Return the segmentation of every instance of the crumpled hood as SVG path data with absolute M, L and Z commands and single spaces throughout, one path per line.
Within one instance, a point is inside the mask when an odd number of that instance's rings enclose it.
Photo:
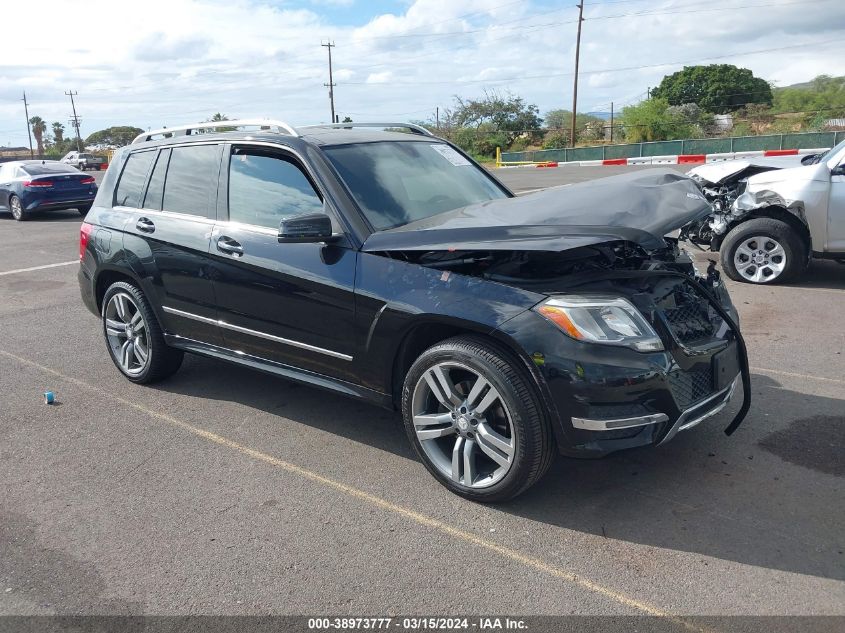
M 653 169 L 600 179 L 564 187 L 558 187 L 523 196 L 484 202 L 446 212 L 396 228 L 374 233 L 363 244 L 363 251 L 418 250 L 514 250 L 560 251 L 618 240 L 634 242 L 649 250 L 665 248 L 663 236 L 695 220 L 705 218 L 711 211 L 710 205 L 690 178 L 669 169 Z
M 777 170 L 800 166 L 804 155 L 792 155 L 779 157 L 761 157 L 745 160 L 732 160 L 705 164 L 696 167 L 687 172 L 691 177 L 696 178 L 707 184 L 718 185 L 730 180 L 735 176 L 741 177 L 747 173 L 755 174 L 764 171 Z

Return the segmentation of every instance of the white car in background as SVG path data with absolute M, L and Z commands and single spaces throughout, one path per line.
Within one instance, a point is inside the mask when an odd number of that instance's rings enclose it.
M 684 227 L 683 238 L 719 251 L 723 270 L 733 280 L 759 284 L 790 281 L 801 275 L 812 257 L 845 261 L 845 140 L 823 154 L 805 156 L 800 159 L 764 159 L 703 165 L 690 170 L 689 175 L 696 180 L 713 207 L 713 213 L 707 220 Z

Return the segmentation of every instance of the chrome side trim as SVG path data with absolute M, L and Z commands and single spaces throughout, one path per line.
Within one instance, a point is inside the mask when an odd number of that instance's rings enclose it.
M 201 316 L 166 306 L 162 306 L 163 311 L 167 313 L 227 329 L 249 335 L 307 350 L 323 354 L 348 361 L 352 361 L 353 357 L 349 355 L 304 343 L 258 331 L 228 323 L 224 321 Z
M 623 429 L 661 423 L 669 420 L 668 414 L 660 413 L 634 417 L 610 419 L 605 420 L 581 418 L 575 417 L 571 418 L 573 427 L 580 429 L 594 431 L 605 431 Z
M 737 382 L 741 379 L 741 375 L 736 377 L 730 386 L 715 394 L 693 407 L 684 411 L 667 434 L 660 443 L 661 445 L 669 441 L 680 431 L 689 429 L 697 425 L 706 419 L 715 415 L 722 411 L 727 405 L 733 396 Z M 697 416 L 696 413 L 715 401 L 721 400 L 715 407 L 714 407 Z

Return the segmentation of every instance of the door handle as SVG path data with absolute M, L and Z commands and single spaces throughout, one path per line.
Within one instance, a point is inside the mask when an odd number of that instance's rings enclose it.
M 220 236 L 217 241 L 217 247 L 219 251 L 238 257 L 244 254 L 243 248 L 241 244 L 235 240 L 227 236 Z
M 152 221 L 145 217 L 141 217 L 136 223 L 136 229 L 142 232 L 147 233 L 153 233 L 155 230 L 155 226 Z

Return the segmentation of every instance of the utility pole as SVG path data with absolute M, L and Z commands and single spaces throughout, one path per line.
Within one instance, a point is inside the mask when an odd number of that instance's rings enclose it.
M 25 90 L 23 93 L 23 100 L 25 108 L 26 123 L 29 141 L 30 158 L 33 160 L 34 156 L 32 144 L 32 139 L 30 123 L 28 113 L 28 104 L 26 99 Z
M 614 124 L 614 104 L 615 103 L 611 102 L 611 106 L 610 127 L 610 140 L 611 144 L 613 142 Z
M 575 147 L 577 101 L 578 81 L 581 32 L 582 28 L 583 16 L 584 0 L 581 0 L 578 5 L 579 11 L 579 15 L 577 31 L 574 80 L 573 95 L 573 102 L 571 124 L 571 146 Z
M 329 83 L 323 85 L 329 88 L 329 93 L 331 112 L 331 122 L 335 123 L 336 121 L 333 88 L 337 85 L 333 82 L 332 59 L 332 54 L 331 49 L 336 46 L 333 42 L 329 40 L 325 43 L 321 43 L 321 46 L 326 47 L 328 51 L 329 79 Z
M 440 127 L 439 110 L 439 106 L 437 106 L 436 109 L 436 127 L 439 133 Z
M 82 151 L 82 146 L 80 132 L 80 127 L 79 118 L 77 115 L 75 108 L 74 96 L 78 95 L 78 93 L 73 91 L 68 91 L 63 94 L 70 97 L 72 105 L 73 115 L 71 123 L 75 129 L 76 133 L 77 141 L 77 151 L 80 152 Z

